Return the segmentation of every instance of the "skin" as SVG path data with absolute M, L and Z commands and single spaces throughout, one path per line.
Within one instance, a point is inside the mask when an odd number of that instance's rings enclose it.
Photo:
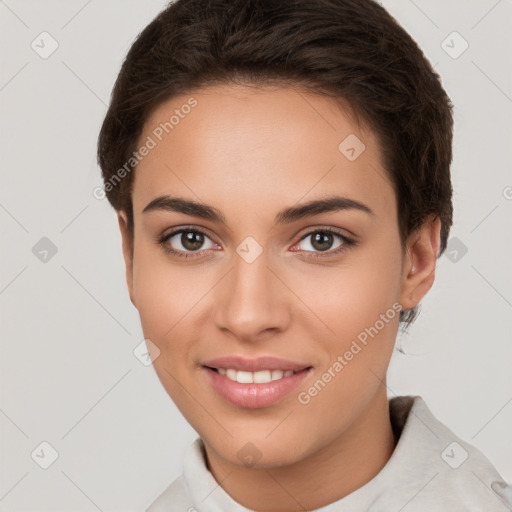
M 140 314 L 143 333 L 162 351 L 153 364 L 161 382 L 186 419 L 204 440 L 208 469 L 231 497 L 246 507 L 262 511 L 294 511 L 318 508 L 346 496 L 373 478 L 388 461 L 396 444 L 390 424 L 385 379 L 398 328 L 398 313 L 306 406 L 298 402 L 298 392 L 305 391 L 350 347 L 352 341 L 398 301 L 405 310 L 417 305 L 433 284 L 439 242 L 440 220 L 430 219 L 407 239 L 405 251 L 400 243 L 395 192 L 382 162 L 377 137 L 332 99 L 289 87 L 248 88 L 242 85 L 223 85 L 197 90 L 162 103 L 147 120 L 140 142 L 192 96 L 199 104 L 137 165 L 133 190 L 134 240 L 129 237 L 124 211 L 118 213 L 130 298 Z M 211 388 L 200 362 L 225 355 L 240 355 L 250 358 L 269 355 L 307 363 L 313 367 L 307 380 L 278 403 L 259 409 L 244 409 L 228 403 Z M 374 214 L 349 209 L 309 216 L 287 224 L 273 224 L 279 210 L 335 194 L 365 203 Z M 202 228 L 208 232 L 199 257 L 185 259 L 168 254 L 156 239 L 181 226 Z M 174 211 L 142 211 L 150 201 L 164 194 L 206 203 L 223 212 L 227 225 Z M 320 251 L 310 235 L 330 226 L 358 242 L 331 256 L 342 241 L 333 235 L 330 250 Z M 350 133 L 365 143 L 366 150 L 352 163 L 337 148 Z M 235 248 L 249 235 L 261 245 L 263 253 L 251 264 L 240 257 Z M 249 442 L 257 448 L 260 458 L 253 466 L 245 466 L 236 453 Z M 167 245 L 183 252 L 187 249 L 176 235 Z

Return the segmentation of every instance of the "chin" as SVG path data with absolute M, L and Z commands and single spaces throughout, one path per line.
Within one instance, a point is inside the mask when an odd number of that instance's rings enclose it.
M 218 437 L 201 436 L 216 454 L 231 464 L 241 467 L 256 469 L 269 469 L 291 465 L 305 458 L 309 452 L 315 452 L 314 442 L 310 446 L 306 439 L 299 439 L 295 436 L 290 435 L 290 431 L 281 436 L 272 434 L 268 437 L 262 436 L 260 430 L 257 436 L 246 435 L 232 438 L 227 434 L 221 441 Z

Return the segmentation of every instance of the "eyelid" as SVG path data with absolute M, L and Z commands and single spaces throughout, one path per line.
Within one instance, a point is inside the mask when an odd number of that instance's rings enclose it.
M 184 232 L 198 232 L 204 235 L 210 239 L 210 240 L 214 241 L 212 237 L 207 229 L 196 225 L 181 225 L 183 226 L 178 226 L 170 229 L 169 231 L 165 232 L 161 235 L 157 236 L 157 240 L 160 241 L 164 239 L 166 240 L 174 236 L 179 233 Z
M 295 235 L 293 238 L 300 237 L 299 241 L 310 235 L 314 233 L 321 232 L 327 232 L 335 234 L 345 239 L 348 239 L 353 241 L 357 241 L 357 235 L 346 229 L 343 229 L 332 226 L 326 226 L 319 225 L 306 228 L 302 231 L 302 234 Z

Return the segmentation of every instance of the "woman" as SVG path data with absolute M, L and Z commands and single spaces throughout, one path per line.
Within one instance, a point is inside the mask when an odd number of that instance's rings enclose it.
M 272 511 L 508 510 L 510 489 L 486 458 L 436 420 L 421 397 L 386 398 L 386 373 L 400 323 L 409 324 L 434 281 L 437 257 L 445 250 L 452 219 L 450 167 L 452 156 L 452 107 L 439 79 L 414 41 L 379 4 L 370 0 L 229 1 L 176 0 L 145 28 L 129 51 L 118 78 L 99 138 L 98 156 L 109 201 L 118 213 L 130 298 L 138 310 L 152 362 L 165 389 L 200 437 L 188 450 L 182 475 L 147 510 L 151 512 L 175 510 Z

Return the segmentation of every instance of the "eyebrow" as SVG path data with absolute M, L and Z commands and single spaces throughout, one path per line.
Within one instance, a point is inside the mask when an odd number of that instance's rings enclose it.
M 274 221 L 275 224 L 282 224 L 291 223 L 306 217 L 317 215 L 324 213 L 347 210 L 358 210 L 366 213 L 371 216 L 375 215 L 371 208 L 359 201 L 341 196 L 332 196 L 315 200 L 295 206 L 285 208 L 276 215 Z M 226 224 L 225 218 L 221 211 L 212 206 L 202 203 L 178 197 L 173 197 L 165 195 L 155 198 L 143 209 L 143 213 L 147 213 L 153 211 L 172 211 L 198 217 L 204 219 Z

